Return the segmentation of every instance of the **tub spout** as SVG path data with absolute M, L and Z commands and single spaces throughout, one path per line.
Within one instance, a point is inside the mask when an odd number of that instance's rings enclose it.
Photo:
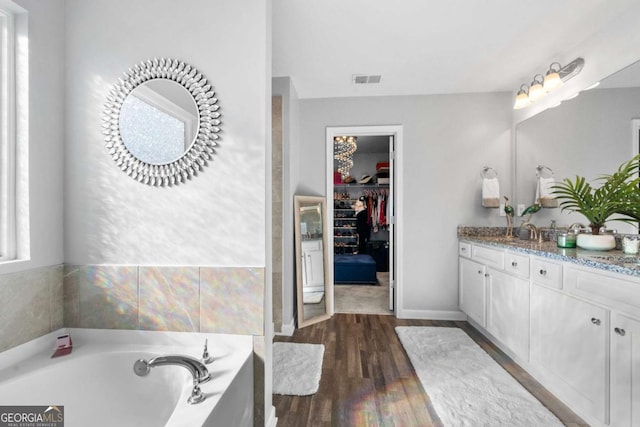
M 181 366 L 189 370 L 193 378 L 194 384 L 199 384 L 210 380 L 210 375 L 207 368 L 203 363 L 196 359 L 188 356 L 176 355 L 169 355 L 165 356 L 159 356 L 149 360 L 140 359 L 134 363 L 134 372 L 139 376 L 146 376 L 152 367 L 159 366 L 172 365 Z
M 198 403 L 206 398 L 200 389 L 199 384 L 209 381 L 211 377 L 205 365 L 197 359 L 186 356 L 176 355 L 169 355 L 167 356 L 159 356 L 149 360 L 141 359 L 137 360 L 134 364 L 134 371 L 137 376 L 146 376 L 150 371 L 152 367 L 170 365 L 180 366 L 186 368 L 191 374 L 193 378 L 193 390 L 191 395 L 188 400 L 188 403 L 193 404 Z

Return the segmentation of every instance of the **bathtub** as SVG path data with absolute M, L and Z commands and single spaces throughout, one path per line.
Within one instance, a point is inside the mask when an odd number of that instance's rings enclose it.
M 64 427 L 134 426 L 138 427 L 179 426 L 253 426 L 253 345 L 251 336 L 218 334 L 84 329 L 65 328 L 4 352 L 0 354 L 0 405 L 41 406 L 64 406 Z M 207 399 L 197 404 L 186 403 L 192 388 L 192 377 L 188 370 L 178 366 L 157 366 L 145 377 L 135 376 L 132 366 L 136 360 L 171 354 L 187 355 L 200 359 L 205 339 L 208 339 L 208 351 L 215 361 L 207 366 L 212 379 L 200 386 Z M 65 332 L 70 333 L 73 343 L 72 354 L 51 359 L 56 337 Z

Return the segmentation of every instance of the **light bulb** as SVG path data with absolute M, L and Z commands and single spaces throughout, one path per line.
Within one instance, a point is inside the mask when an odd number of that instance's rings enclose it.
M 544 79 L 541 74 L 536 74 L 533 79 L 530 85 L 529 92 L 529 98 L 532 103 L 543 97 L 546 93 L 543 88 L 543 83 Z
M 547 93 L 562 86 L 563 84 L 558 72 L 550 69 L 547 73 L 544 80 L 544 88 Z
M 530 101 L 527 92 L 522 87 L 518 92 L 516 98 L 515 97 L 514 109 L 521 109 L 526 107 L 530 105 Z
M 545 91 L 548 92 L 558 88 L 563 85 L 563 81 L 560 77 L 559 73 L 562 67 L 558 62 L 551 63 L 547 72 L 544 78 L 544 83 L 543 83 Z

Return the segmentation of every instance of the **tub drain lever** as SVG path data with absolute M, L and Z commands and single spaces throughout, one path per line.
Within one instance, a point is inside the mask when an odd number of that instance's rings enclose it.
M 209 354 L 208 349 L 208 339 L 205 339 L 205 341 L 203 353 L 202 357 L 203 363 L 208 364 L 212 363 L 214 361 L 213 357 Z

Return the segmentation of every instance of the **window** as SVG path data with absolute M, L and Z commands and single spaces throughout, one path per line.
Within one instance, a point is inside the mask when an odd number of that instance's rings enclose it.
M 17 251 L 16 244 L 17 237 L 16 228 L 16 165 L 17 131 L 16 119 L 17 115 L 16 72 L 16 33 L 16 27 L 21 25 L 19 15 L 24 11 L 13 3 L 7 0 L 0 0 L 0 262 L 15 259 Z

